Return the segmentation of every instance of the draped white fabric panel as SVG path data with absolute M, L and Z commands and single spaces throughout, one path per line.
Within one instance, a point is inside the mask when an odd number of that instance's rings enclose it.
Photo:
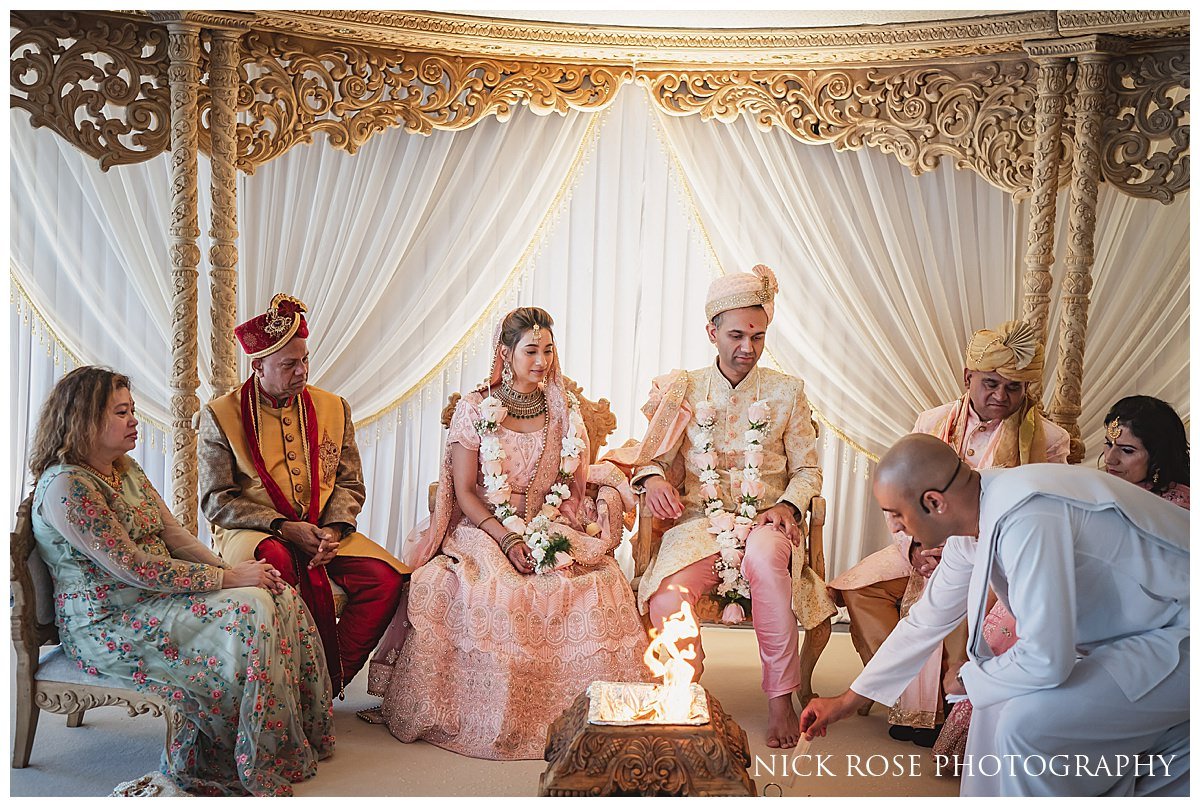
M 576 112 L 542 118 L 523 110 L 505 124 L 490 117 L 464 133 L 437 131 L 424 138 L 393 129 L 375 136 L 354 156 L 320 144 L 298 147 L 264 166 L 245 181 L 239 225 L 243 233 L 239 311 L 263 310 L 274 293 L 284 290 L 302 299 L 313 312 L 312 360 L 314 384 L 346 396 L 359 418 L 381 410 L 433 368 L 478 317 L 523 257 L 582 146 L 591 116 Z
M 262 308 L 275 290 L 292 292 L 311 307 L 313 382 L 347 397 L 355 411 L 369 494 L 360 528 L 392 550 L 427 511 L 427 485 L 436 478 L 443 436 L 438 418 L 450 392 L 471 387 L 487 370 L 486 348 L 498 315 L 518 304 L 538 304 L 553 313 L 563 366 L 591 398 L 608 397 L 619 422 L 610 447 L 641 433 L 645 420 L 638 410 L 654 376 L 676 367 L 698 367 L 712 360 L 702 314 L 706 286 L 715 274 L 766 263 L 776 270 L 783 290 L 768 345 L 772 360 L 805 378 L 811 400 L 831 422 L 876 454 L 910 427 L 919 410 L 956 396 L 961 386 L 961 348 L 971 330 L 1019 314 L 1026 210 L 970 172 L 943 167 L 915 179 L 891 157 L 871 150 L 846 154 L 798 143 L 782 132 L 656 116 L 641 93 L 628 87 L 605 114 L 537 117 L 522 109 L 505 125 L 489 119 L 470 129 L 419 137 L 392 130 L 376 136 L 354 157 L 318 144 L 297 148 L 239 181 L 239 319 Z M 165 422 L 168 401 L 170 268 L 166 255 L 169 188 L 165 158 L 108 172 L 12 112 L 12 270 L 73 354 L 133 373 L 138 406 Z M 1099 419 L 1113 399 L 1134 391 L 1162 395 L 1188 416 L 1187 199 L 1168 207 L 1133 199 L 1102 188 L 1082 424 L 1095 441 Z M 831 576 L 885 541 L 882 522 L 870 498 L 867 460 L 823 428 L 821 448 L 830 513 L 826 541 Z M 16 315 L 12 325 L 14 479 L 34 411 L 69 360 L 56 364 L 32 325 Z M 168 446 L 143 441 L 141 458 L 156 485 L 165 483 Z M 201 377 L 208 377 L 207 265 L 201 267 Z M 423 381 L 399 406 L 389 405 Z M 1065 196 L 1058 229 L 1065 235 Z
M 111 364 L 131 375 L 143 412 L 162 425 L 169 421 L 171 263 L 167 254 L 170 201 L 169 156 L 163 155 L 144 163 L 101 172 L 96 162 L 48 130 L 30 128 L 27 114 L 14 110 L 10 114 L 10 250 L 11 266 L 34 303 L 55 320 L 54 327 L 84 363 Z M 209 362 L 207 281 L 202 278 L 200 358 L 205 370 Z M 202 183 L 207 183 L 207 162 L 202 160 Z M 207 204 L 200 229 L 207 232 Z

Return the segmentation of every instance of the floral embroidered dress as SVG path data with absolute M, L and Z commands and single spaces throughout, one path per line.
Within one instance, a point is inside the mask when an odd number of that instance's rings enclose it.
M 594 680 L 645 680 L 647 673 L 642 657 L 648 643 L 629 584 L 610 553 L 614 543 L 609 529 L 592 538 L 581 528 L 583 522 L 597 520 L 596 500 L 582 496 L 583 484 L 562 508 L 570 524 L 556 523 L 556 529 L 569 537 L 574 564 L 546 574 L 519 574 L 491 536 L 476 527 L 454 506 L 450 526 L 437 554 L 413 573 L 407 611 L 411 629 L 401 650 L 386 662 L 394 662 L 382 706 L 382 717 L 393 735 L 406 743 L 421 739 L 460 754 L 487 759 L 540 759 L 545 751 L 547 728 Z M 524 490 L 536 496 L 540 463 L 558 467 L 559 453 L 552 428 L 549 440 L 552 450 L 543 450 L 543 432 L 519 433 L 500 425 L 498 433 L 517 510 L 524 512 Z M 477 451 L 481 440 L 474 427 L 482 395 L 471 392 L 458 403 L 447 438 L 446 456 L 455 442 Z
M 118 679 L 141 691 L 164 697 L 187 719 L 162 758 L 162 770 L 184 788 L 205 795 L 292 795 L 292 784 L 315 775 L 318 760 L 331 754 L 333 743 L 331 695 L 319 637 L 298 595 L 290 588 L 278 596 L 259 588 L 221 589 L 223 562 L 176 522 L 139 466 L 127 457 L 118 492 L 94 472 L 74 465 L 53 465 L 38 478 L 33 501 L 33 526 L 38 548 L 54 580 L 56 618 L 64 651 L 88 674 Z

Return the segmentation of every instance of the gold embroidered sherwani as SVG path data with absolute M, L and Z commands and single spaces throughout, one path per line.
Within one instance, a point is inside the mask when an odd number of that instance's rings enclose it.
M 201 411 L 199 437 L 201 508 L 212 525 L 215 547 L 230 565 L 254 558 L 255 549 L 263 538 L 272 535 L 272 522 L 284 517 L 274 506 L 254 466 L 242 424 L 238 390 L 209 402 Z M 318 453 L 320 478 L 320 515 L 317 525 L 344 530 L 338 556 L 377 558 L 404 574 L 411 570 L 379 545 L 354 529 L 366 494 L 349 406 L 341 397 L 309 385 L 317 420 L 317 443 L 307 449 Z M 260 446 L 267 471 L 302 518 L 306 517 L 312 493 L 301 423 L 299 395 L 280 407 L 266 395 L 260 395 Z
M 733 511 L 734 493 L 740 487 L 748 425 L 747 410 L 755 400 L 766 400 L 770 407 L 769 425 L 762 444 L 763 458 L 761 476 L 766 488 L 763 498 L 768 507 L 785 500 L 804 514 L 812 497 L 820 493 L 822 477 L 818 461 L 811 411 L 800 379 L 767 368 L 755 367 L 735 389 L 714 364 L 695 371 L 677 371 L 655 380 L 650 399 L 643 409 L 650 416 L 662 403 L 678 405 L 682 400 L 693 413 L 699 403 L 708 400 L 716 410 L 717 420 L 714 437 L 720 477 L 718 492 L 727 509 Z M 673 445 L 647 465 L 634 469 L 633 478 L 635 485 L 653 475 L 663 475 L 678 487 L 685 512 L 663 536 L 661 548 L 643 574 L 638 594 L 639 608 L 646 613 L 648 601 L 665 578 L 719 551 L 701 503 L 699 472 L 692 451 L 700 431 L 692 418 Z M 836 612 L 822 581 L 806 563 L 804 548 L 795 548 L 792 557 L 792 609 L 803 627 L 808 630 Z M 647 435 L 647 443 L 656 442 L 655 435 Z

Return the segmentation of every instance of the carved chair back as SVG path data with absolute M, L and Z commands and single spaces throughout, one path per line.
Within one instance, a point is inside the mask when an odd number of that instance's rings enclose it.
M 37 671 L 42 646 L 59 644 L 58 631 L 54 621 L 53 583 L 48 568 L 37 551 L 31 523 L 32 495 L 21 503 L 17 512 L 16 528 L 10 535 L 12 601 L 11 624 L 17 662 L 18 678 L 26 677 L 31 680 Z
M 49 570 L 37 549 L 31 521 L 32 495 L 19 505 L 15 529 L 10 533 L 10 574 L 12 586 L 11 626 L 16 660 L 16 715 L 12 767 L 23 768 L 28 765 L 40 713 L 44 710 L 67 715 L 67 727 L 82 726 L 84 713 L 95 706 L 112 705 L 124 707 L 129 715 L 148 714 L 165 717 L 167 722 L 166 745 L 170 745 L 175 732 L 181 728 L 183 717 L 155 695 L 139 693 L 116 680 L 82 675 L 59 649 L 42 656 L 42 647 L 61 644 L 54 617 L 54 584 Z

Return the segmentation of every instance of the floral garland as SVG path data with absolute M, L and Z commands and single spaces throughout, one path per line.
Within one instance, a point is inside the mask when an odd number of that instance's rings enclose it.
M 725 606 L 721 621 L 735 623 L 743 621 L 750 604 L 750 587 L 740 568 L 746 544 L 765 491 L 760 471 L 763 458 L 762 443 L 770 420 L 770 407 L 766 400 L 756 400 L 750 406 L 747 413 L 748 427 L 745 433 L 746 448 L 740 486 L 740 495 L 736 499 L 734 513 L 727 511 L 718 491 L 720 475 L 716 468 L 714 431 L 717 413 L 710 402 L 704 401 L 697 406 L 694 418 L 699 430 L 694 457 L 699 468 L 702 503 L 710 524 L 708 532 L 715 535 L 720 554 L 714 566 L 720 579 L 717 589 L 717 597 Z
M 499 399 L 490 395 L 481 402 L 481 418 L 473 425 L 481 439 L 479 452 L 487 501 L 492 505 L 494 514 L 506 529 L 521 536 L 530 548 L 536 574 L 543 574 L 555 570 L 557 555 L 569 553 L 571 546 L 568 537 L 553 530 L 563 502 L 571 497 L 571 486 L 585 443 L 580 437 L 579 406 L 575 397 L 567 393 L 568 419 L 561 446 L 559 469 L 556 482 L 552 484 L 537 515 L 526 522 L 511 504 L 511 487 L 503 464 L 506 456 L 496 433 L 498 426 L 509 413 Z M 565 565 L 572 562 L 568 555 Z

